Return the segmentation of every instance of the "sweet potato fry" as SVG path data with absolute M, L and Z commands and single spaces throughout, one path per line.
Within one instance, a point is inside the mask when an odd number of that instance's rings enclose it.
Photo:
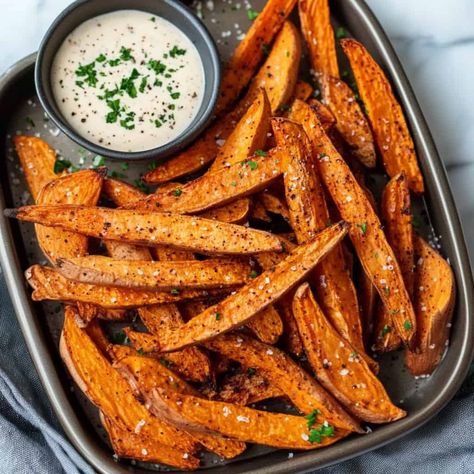
M 132 202 L 140 200 L 146 197 L 146 194 L 142 192 L 135 187 L 123 181 L 111 178 L 107 178 L 103 183 L 103 187 L 102 189 L 105 195 L 118 206 L 123 206 Z
M 270 223 L 272 220 L 268 213 L 260 200 L 254 198 L 252 201 L 251 216 L 249 217 L 253 220 L 258 220 L 264 222 Z
M 336 118 L 328 107 L 318 100 L 314 98 L 310 100 L 309 99 L 308 103 L 312 108 L 316 114 L 323 128 L 327 134 L 335 127 L 336 123 Z
M 250 368 L 244 373 L 238 373 L 227 377 L 221 385 L 218 394 L 220 400 L 238 405 L 247 406 L 271 398 L 283 397 L 284 393 L 280 389 L 269 383 L 269 381 L 254 371 L 256 369 Z
M 347 232 L 347 225 L 342 222 L 320 233 L 310 243 L 298 247 L 282 262 L 273 269 L 265 272 L 251 281 L 245 286 L 219 303 L 210 307 L 184 325 L 177 329 L 160 335 L 159 351 L 168 352 L 201 342 L 233 329 L 245 323 L 288 291 L 310 272 L 318 262 L 324 256 L 342 239 Z
M 290 221 L 299 243 L 305 243 L 319 231 L 327 227 L 330 217 L 323 190 L 314 169 L 311 146 L 309 140 L 301 126 L 288 120 L 273 119 L 272 124 L 277 144 L 280 150 L 286 195 L 289 208 Z M 314 275 L 318 298 L 331 321 L 341 335 L 352 343 L 360 352 L 364 352 L 362 329 L 356 292 L 355 288 L 346 267 L 342 247 L 338 244 L 318 266 Z
M 148 412 L 146 408 L 137 401 L 127 383 L 115 370 L 94 344 L 85 331 L 77 327 L 74 321 L 74 310 L 71 306 L 67 306 L 65 312 L 65 322 L 60 344 L 61 355 L 66 365 L 81 389 L 96 406 L 122 430 L 134 433 L 138 427 L 140 435 L 163 446 L 159 453 L 160 462 L 174 466 L 195 469 L 199 463 L 197 459 L 192 456 L 196 449 L 196 442 L 190 435 L 171 426 Z M 187 452 L 189 456 L 182 456 Z
M 223 206 L 208 210 L 198 215 L 201 217 L 229 223 L 240 224 L 245 222 L 250 210 L 250 198 L 241 198 Z
M 302 80 L 298 80 L 295 86 L 295 87 L 293 95 L 293 100 L 299 99 L 304 101 L 308 100 L 311 96 L 313 92 L 313 87 L 308 83 Z
M 168 370 L 155 359 L 133 355 L 129 355 L 120 359 L 114 365 L 119 371 L 129 382 L 134 390 L 138 391 L 147 400 L 147 394 L 159 387 L 168 388 L 184 394 L 200 397 L 199 393 L 193 388 L 185 382 L 181 380 L 172 372 Z M 246 448 L 245 443 L 233 440 L 225 439 L 217 435 L 205 433 L 192 432 L 191 435 L 201 444 L 211 451 L 228 459 L 232 458 L 242 453 Z M 161 416 L 158 412 L 156 415 Z
M 390 422 L 404 417 L 407 413 L 392 404 L 382 384 L 374 375 L 364 360 L 351 345 L 340 336 L 327 320 L 314 299 L 308 284 L 304 283 L 296 291 L 293 303 L 293 310 L 309 361 L 317 378 L 325 388 L 331 392 L 353 415 L 365 421 L 376 423 Z
M 96 205 L 100 195 L 103 179 L 103 173 L 92 170 L 85 170 L 72 174 L 63 176 L 46 183 L 37 196 L 37 203 L 42 205 L 55 204 L 78 204 L 90 206 Z M 68 257 L 78 257 L 86 255 L 88 250 L 88 239 L 86 236 L 56 228 L 48 227 L 36 224 L 35 228 L 38 242 L 45 256 L 53 263 L 59 256 Z
M 308 48 L 312 66 L 316 74 L 321 73 L 329 74 L 335 77 L 339 77 L 339 70 L 337 58 L 334 32 L 330 20 L 330 12 L 328 0 L 299 0 L 298 5 L 298 9 L 302 32 Z
M 260 89 L 255 99 L 235 127 L 218 153 L 208 172 L 213 172 L 225 166 L 229 166 L 246 160 L 248 156 L 252 156 L 256 150 L 263 149 L 266 142 L 270 124 L 271 108 L 265 89 Z
M 401 108 L 395 97 L 390 84 L 382 69 L 375 61 L 367 50 L 358 42 L 352 39 L 343 39 L 341 43 L 342 48 L 350 63 L 360 94 L 365 106 L 386 171 L 392 177 L 404 171 L 408 181 L 410 189 L 417 193 L 422 193 L 425 189 L 422 175 L 418 165 L 414 144 Z
M 326 74 L 322 74 L 320 80 L 322 95 L 326 104 L 334 115 L 336 119 L 336 128 L 353 153 L 359 160 L 363 164 L 370 169 L 376 166 L 376 156 L 372 133 L 366 118 L 350 87 L 343 81 L 335 77 Z
M 288 207 L 285 201 L 279 198 L 279 197 L 267 190 L 258 194 L 257 199 L 259 199 L 263 205 L 266 211 L 275 214 L 279 215 L 287 221 L 291 220 L 290 219 Z
M 104 245 L 109 255 L 118 260 L 131 260 L 148 261 L 152 260 L 149 247 L 147 247 L 130 244 L 123 243 L 119 241 L 105 240 Z
M 296 0 L 269 0 L 246 34 L 244 39 L 240 42 L 225 69 L 221 84 L 221 94 L 215 111 L 219 113 L 226 109 L 240 94 L 250 81 L 264 56 L 265 50 L 269 45 L 282 26 L 295 5 Z
M 385 225 L 385 232 L 388 241 L 394 252 L 400 267 L 408 293 L 412 298 L 414 285 L 414 259 L 413 236 L 410 194 L 407 181 L 403 173 L 391 179 L 384 189 L 381 208 L 381 217 Z M 392 318 L 381 304 L 378 309 L 374 346 L 376 350 L 383 352 L 389 352 L 399 347 L 401 341 L 398 335 L 393 329 Z M 386 288 L 387 293 L 391 290 Z
M 178 191 L 174 190 L 159 194 L 152 194 L 145 199 L 131 204 L 128 208 L 156 211 L 165 211 L 186 214 L 201 212 L 214 207 L 219 206 L 256 192 L 263 188 L 280 176 L 279 154 L 275 150 L 266 156 L 253 156 L 241 163 L 236 163 L 228 167 L 221 168 L 212 173 L 208 173 L 180 187 Z
M 181 248 L 208 253 L 248 254 L 281 249 L 281 242 L 274 236 L 265 232 L 244 227 L 196 217 L 157 212 L 68 205 L 52 205 L 50 206 L 25 206 L 6 213 L 19 219 L 56 227 L 94 237 L 146 245 L 170 244 Z
M 102 256 L 96 255 L 69 259 L 57 258 L 56 263 L 57 270 L 65 277 L 78 282 L 109 286 L 116 286 L 152 290 L 167 291 L 173 288 L 186 289 L 204 289 L 232 287 L 244 284 L 248 281 L 251 268 L 249 264 L 239 260 L 219 259 L 210 259 L 203 261 L 192 260 L 188 261 L 164 262 L 136 261 L 124 261 Z
M 447 346 L 456 294 L 454 275 L 451 266 L 423 239 L 415 234 L 414 239 L 415 257 L 417 261 L 415 280 L 415 288 L 414 295 L 417 319 L 417 329 L 415 351 L 405 351 L 405 363 L 410 373 L 416 376 L 431 374 L 440 362 Z
M 257 410 L 224 402 L 206 400 L 188 395 L 179 394 L 175 391 L 159 388 L 152 391 L 151 396 L 151 408 L 155 414 L 159 414 L 166 420 L 172 420 L 178 425 L 197 432 L 208 431 L 218 433 L 239 440 L 281 448 L 296 449 L 314 449 L 327 446 L 348 435 L 348 431 L 336 429 L 319 416 L 317 422 L 318 428 L 308 429 L 308 421 L 303 417 Z M 326 430 L 322 428 L 329 428 L 329 435 L 320 437 L 316 434 Z M 319 442 L 315 441 L 315 435 Z
M 277 304 L 277 306 L 283 322 L 284 330 L 282 338 L 283 340 L 283 344 L 286 350 L 297 357 L 301 357 L 304 351 L 302 341 L 294 317 L 292 309 L 293 291 L 292 291 L 282 297 Z
M 53 269 L 38 265 L 34 265 L 25 271 L 25 276 L 28 282 L 33 289 L 32 298 L 35 301 L 49 300 L 87 303 L 109 309 L 119 309 L 134 308 L 146 305 L 160 304 L 180 301 L 195 298 L 203 298 L 213 293 L 208 291 L 188 290 L 179 291 L 177 295 L 170 292 L 149 291 L 127 288 L 101 286 L 75 282 L 65 278 Z
M 283 332 L 283 323 L 277 310 L 273 306 L 269 306 L 254 318 L 248 321 L 246 325 L 254 334 L 259 340 L 268 344 L 275 344 Z
M 259 373 L 284 393 L 301 412 L 308 413 L 315 409 L 319 410 L 322 417 L 337 428 L 353 431 L 360 431 L 359 425 L 351 416 L 347 414 L 333 397 L 328 393 L 287 355 L 280 350 L 252 339 L 243 335 L 226 334 L 205 343 L 206 347 L 241 363 L 244 367 L 257 369 Z
M 202 137 L 181 153 L 147 174 L 142 178 L 149 183 L 163 183 L 188 174 L 196 172 L 212 161 L 231 133 L 235 125 L 246 111 L 261 89 L 264 87 L 273 113 L 289 101 L 292 95 L 297 78 L 301 52 L 301 43 L 298 31 L 291 23 L 286 22 L 279 33 L 268 57 L 253 80 L 246 95 L 233 110 L 217 121 L 206 131 Z
M 392 317 L 396 330 L 406 345 L 411 345 L 416 329 L 416 323 L 414 311 L 407 291 L 405 287 L 402 275 L 394 253 L 389 245 L 381 228 L 381 224 L 364 191 L 357 182 L 348 166 L 331 143 L 321 126 L 314 111 L 307 104 L 299 102 L 293 106 L 292 119 L 302 124 L 310 140 L 313 151 L 313 157 L 323 181 L 334 201 L 342 218 L 351 224 L 349 235 L 365 271 L 370 277 L 384 303 Z M 390 288 L 390 294 L 385 291 L 386 287 Z
M 14 145 L 20 161 L 27 184 L 34 201 L 36 202 L 39 194 L 44 185 L 58 177 L 54 172 L 54 167 L 56 159 L 56 153 L 46 142 L 39 138 L 35 137 L 18 135 L 13 138 Z

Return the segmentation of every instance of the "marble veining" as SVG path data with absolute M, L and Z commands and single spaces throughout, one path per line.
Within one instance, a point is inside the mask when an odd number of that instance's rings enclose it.
M 474 181 L 474 29 L 472 21 L 474 17 L 474 0 L 367 0 L 393 43 L 416 94 L 425 115 L 442 158 L 447 168 L 454 193 L 463 220 L 465 233 L 472 256 L 474 254 L 474 193 L 471 186 Z M 0 0 L 0 42 L 2 49 L 0 60 L 0 71 L 4 71 L 12 63 L 35 50 L 48 26 L 58 13 L 71 2 L 67 0 L 24 0 L 18 1 Z

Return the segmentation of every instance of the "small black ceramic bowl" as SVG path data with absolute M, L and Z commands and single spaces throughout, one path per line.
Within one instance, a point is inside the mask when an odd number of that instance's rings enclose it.
M 74 141 L 91 152 L 110 158 L 132 160 L 165 158 L 179 151 L 196 138 L 204 129 L 212 117 L 212 113 L 217 100 L 220 82 L 220 62 L 216 46 L 213 39 L 206 28 L 191 10 L 178 1 L 172 0 L 78 0 L 65 9 L 54 21 L 46 33 L 40 45 L 35 67 L 35 85 L 40 102 L 47 113 L 59 128 Z M 126 152 L 109 149 L 93 143 L 77 133 L 63 116 L 56 104 L 52 90 L 50 77 L 51 67 L 56 53 L 67 36 L 77 27 L 84 22 L 99 15 L 119 10 L 142 10 L 143 11 L 166 19 L 183 31 L 197 48 L 202 61 L 205 77 L 203 100 L 194 120 L 178 137 L 162 146 L 138 152 Z

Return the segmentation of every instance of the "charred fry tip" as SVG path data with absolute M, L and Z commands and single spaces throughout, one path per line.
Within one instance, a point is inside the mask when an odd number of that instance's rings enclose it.
M 4 216 L 7 217 L 12 218 L 16 218 L 20 212 L 20 209 L 14 208 L 6 208 L 8 209 L 4 209 Z
M 97 174 L 103 178 L 106 178 L 108 172 L 108 168 L 105 166 L 101 166 L 97 168 L 92 169 L 97 173 Z

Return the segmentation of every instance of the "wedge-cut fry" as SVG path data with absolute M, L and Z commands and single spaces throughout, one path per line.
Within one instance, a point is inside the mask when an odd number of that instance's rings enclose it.
M 334 34 L 330 21 L 330 14 L 328 0 L 299 0 L 299 12 L 302 29 L 309 51 L 311 63 L 320 86 L 323 99 L 330 109 L 337 121 L 336 127 L 357 158 L 366 166 L 370 168 L 375 167 L 376 158 L 372 135 L 367 121 L 349 86 L 339 78 L 339 71 L 336 53 Z
M 212 173 L 208 173 L 180 187 L 179 192 L 171 191 L 161 194 L 153 194 L 144 199 L 126 207 L 135 209 L 147 209 L 154 212 L 159 211 L 168 211 L 183 214 L 201 212 L 217 206 L 221 206 L 238 198 L 243 197 L 267 187 L 271 182 L 280 176 L 279 154 L 274 149 L 265 156 L 253 156 L 241 163 L 236 163 L 228 167 L 219 169 Z
M 265 89 L 260 89 L 255 99 L 246 112 L 238 122 L 220 150 L 210 168 L 209 172 L 213 172 L 220 168 L 244 161 L 248 156 L 252 156 L 256 150 L 263 149 L 267 139 L 267 135 L 270 126 L 271 108 Z
M 109 255 L 118 260 L 133 260 L 148 261 L 152 260 L 149 247 L 147 247 L 130 244 L 123 243 L 118 241 L 108 240 L 104 241 L 104 245 Z
M 389 397 L 382 384 L 376 377 L 364 360 L 350 344 L 341 337 L 328 321 L 314 299 L 309 284 L 305 283 L 296 290 L 293 306 L 294 313 L 309 361 L 318 380 L 355 416 L 365 421 L 376 423 L 390 422 L 404 417 L 406 413 L 391 403 Z
M 162 387 L 176 390 L 181 393 L 199 397 L 199 393 L 177 377 L 174 373 L 168 370 L 156 360 L 146 357 L 142 357 L 134 355 L 130 355 L 120 359 L 115 365 L 118 370 L 145 399 L 147 398 L 147 394 L 158 387 Z M 225 439 L 217 435 L 194 432 L 190 434 L 201 444 L 211 451 L 228 459 L 232 458 L 242 453 L 246 447 L 244 442 Z M 158 412 L 156 415 L 161 416 Z
M 252 220 L 261 220 L 259 221 L 270 223 L 272 220 L 262 203 L 259 199 L 253 199 L 252 201 L 251 216 L 250 216 Z
M 265 50 L 271 43 L 273 39 L 280 29 L 296 3 L 296 0 L 269 0 L 246 34 L 244 39 L 240 42 L 225 69 L 221 84 L 220 96 L 216 110 L 219 113 L 227 108 L 240 94 L 247 85 L 253 76 L 258 66 L 265 54 Z
M 108 434 L 114 453 L 120 458 L 128 458 L 144 462 L 161 463 L 166 456 L 170 456 L 169 452 L 172 448 L 143 435 L 120 428 L 109 418 L 100 411 L 100 418 L 102 423 Z M 199 460 L 193 456 L 189 463 L 189 458 L 180 463 L 175 466 L 184 469 L 196 469 L 199 465 Z M 176 462 L 178 457 L 176 453 Z
M 271 213 L 280 215 L 282 217 L 287 221 L 290 221 L 289 215 L 289 211 L 285 201 L 281 199 L 276 195 L 267 190 L 260 193 L 257 197 L 263 205 L 266 211 Z
M 281 250 L 281 242 L 274 236 L 265 232 L 231 224 L 196 217 L 154 212 L 69 205 L 52 205 L 50 206 L 26 206 L 10 211 L 9 215 L 24 220 L 56 227 L 94 237 L 146 245 L 170 244 L 181 248 L 208 253 L 250 254 L 265 251 Z
M 313 87 L 308 83 L 302 80 L 298 80 L 295 86 L 293 97 L 293 100 L 299 99 L 304 101 L 308 100 L 311 96 L 313 92 Z
M 336 119 L 330 109 L 325 105 L 317 99 L 314 98 L 308 101 L 308 103 L 312 108 L 316 114 L 323 128 L 327 134 L 335 127 L 336 123 Z
M 243 335 L 235 335 L 231 334 L 221 336 L 205 343 L 206 347 L 241 363 L 244 367 L 257 369 L 259 373 L 284 393 L 302 413 L 309 413 L 317 409 L 322 417 L 337 428 L 353 431 L 361 431 L 358 423 L 342 409 L 338 402 L 288 356 L 280 350 L 252 339 Z
M 246 111 L 261 89 L 265 89 L 273 113 L 289 101 L 292 95 L 297 78 L 301 52 L 301 42 L 298 31 L 291 23 L 286 22 L 279 33 L 268 57 L 253 80 L 248 92 L 235 108 L 213 124 L 202 137 L 181 153 L 165 163 L 157 167 L 142 178 L 149 183 L 163 183 L 188 174 L 196 172 L 212 161 L 231 133 L 235 125 Z
M 416 304 L 417 323 L 418 331 L 416 337 L 415 352 L 406 351 L 405 358 L 405 363 L 410 372 L 416 376 L 431 374 L 439 364 L 447 347 L 456 292 L 453 272 L 449 264 L 423 239 L 415 234 L 414 239 L 415 256 L 417 260 L 414 297 Z
M 111 178 L 108 178 L 104 181 L 102 190 L 106 196 L 118 206 L 123 206 L 134 201 L 137 201 L 146 197 L 146 194 L 142 192 L 135 187 L 123 181 Z
M 316 73 L 324 73 L 329 74 L 335 77 L 339 77 L 339 70 L 336 52 L 334 33 L 330 20 L 330 12 L 328 0 L 299 0 L 298 5 L 298 9 L 302 32 L 304 36 L 308 48 L 312 66 Z
M 41 190 L 46 184 L 58 177 L 54 172 L 54 167 L 56 159 L 56 153 L 46 142 L 39 138 L 35 137 L 18 135 L 13 138 L 14 145 L 20 161 L 27 184 L 34 201 L 36 201 Z
M 165 422 L 149 413 L 146 408 L 136 400 L 129 385 L 115 370 L 96 346 L 84 330 L 77 327 L 74 321 L 74 310 L 71 306 L 67 306 L 65 312 L 65 322 L 60 344 L 61 355 L 71 374 L 87 397 L 109 418 L 121 429 L 134 433 L 137 427 L 141 427 L 140 434 L 146 438 L 164 444 L 160 454 L 160 462 L 174 466 L 195 469 L 199 463 L 197 459 L 192 456 L 196 448 L 196 443 L 190 435 L 171 426 Z M 187 452 L 189 456 L 182 456 Z
M 172 367 L 173 371 L 179 374 L 187 380 L 203 383 L 211 379 L 212 373 L 209 357 L 200 348 L 194 347 L 189 347 L 182 350 L 167 355 L 167 359 Z M 172 304 L 157 305 L 139 308 L 138 313 L 142 321 L 151 333 L 156 334 L 163 330 L 177 327 L 184 322 L 180 313 L 176 305 Z M 129 337 L 138 350 L 141 346 L 135 344 L 133 337 Z
M 327 446 L 348 435 L 348 431 L 330 428 L 331 435 L 321 437 L 317 443 L 309 434 L 314 431 L 308 429 L 308 421 L 303 417 L 291 415 L 261 411 L 225 402 L 211 401 L 158 388 L 153 391 L 151 408 L 153 412 L 159 414 L 166 420 L 172 420 L 179 426 L 185 427 L 191 431 L 211 431 L 239 440 L 281 448 L 309 450 Z M 319 432 L 325 420 L 319 416 L 315 425 Z M 328 427 L 332 425 L 323 425 Z
M 375 313 L 377 308 L 378 298 L 378 293 L 370 278 L 361 266 L 358 266 L 356 278 L 358 293 L 358 300 L 360 304 L 362 319 L 364 342 L 366 348 L 370 347 L 372 343 L 375 326 Z
M 246 325 L 255 335 L 259 340 L 268 344 L 275 344 L 283 332 L 283 323 L 277 310 L 273 306 L 269 306 L 254 318 L 248 321 Z
M 394 252 L 400 267 L 408 293 L 412 298 L 414 286 L 414 259 L 413 236 L 410 193 L 404 173 L 391 179 L 384 189 L 381 208 L 381 216 L 385 226 L 385 232 L 388 241 Z M 375 349 L 384 352 L 392 351 L 399 347 L 401 341 L 398 335 L 393 329 L 392 318 L 381 304 L 377 316 L 377 324 L 375 330 Z M 385 291 L 390 293 L 390 288 L 386 287 Z
M 219 389 L 218 396 L 220 400 L 238 405 L 249 405 L 272 398 L 283 397 L 285 394 L 279 389 L 270 383 L 263 377 L 257 373 L 255 373 L 255 369 L 249 368 L 246 373 L 238 373 L 226 378 Z
M 201 342 L 233 329 L 245 323 L 278 299 L 295 285 L 311 271 L 318 262 L 322 258 L 342 239 L 347 232 L 347 227 L 344 222 L 340 222 L 317 235 L 314 239 L 307 244 L 298 247 L 282 262 L 273 269 L 265 272 L 251 281 L 247 285 L 217 304 L 208 308 L 203 312 L 178 329 L 160 335 L 159 351 L 168 352 Z
M 327 227 L 330 217 L 323 190 L 314 169 L 314 164 L 310 142 L 301 126 L 288 120 L 273 119 L 272 124 L 277 144 L 280 150 L 286 195 L 289 208 L 290 221 L 299 243 L 305 243 L 319 231 Z M 341 335 L 352 343 L 360 352 L 364 353 L 362 330 L 356 291 L 349 273 L 346 267 L 342 247 L 338 244 L 317 267 L 315 274 L 317 292 L 318 298 L 331 321 Z
M 240 224 L 246 221 L 246 219 L 250 211 L 250 198 L 242 198 L 223 206 L 208 210 L 199 215 L 201 217 L 229 223 Z
M 341 41 L 342 48 L 350 63 L 360 94 L 365 106 L 386 171 L 392 177 L 402 172 L 406 175 L 411 190 L 417 193 L 422 193 L 424 189 L 423 177 L 419 168 L 413 141 L 408 128 L 402 109 L 394 95 L 392 88 L 382 69 L 375 61 L 367 50 L 358 42 L 352 39 L 346 39 Z
M 379 294 L 381 299 L 391 315 L 397 331 L 405 344 L 410 345 L 416 330 L 416 323 L 414 311 L 407 291 L 405 287 L 402 275 L 394 253 L 388 243 L 382 230 L 380 221 L 369 201 L 366 194 L 357 182 L 348 166 L 331 143 L 321 126 L 314 111 L 307 104 L 299 102 L 293 106 L 292 119 L 302 124 L 312 144 L 313 155 L 323 181 L 334 201 L 342 218 L 351 224 L 349 235 L 365 271 L 369 275 Z M 388 286 L 391 290 L 389 295 L 384 289 Z
M 100 171 L 88 170 L 84 170 L 73 174 L 65 175 L 60 178 L 55 179 L 46 184 L 39 193 L 37 197 L 37 203 L 42 205 L 53 204 L 78 204 L 90 206 L 96 205 L 100 195 L 103 179 L 103 175 Z M 66 257 L 78 257 L 86 255 L 88 250 L 88 239 L 86 236 L 60 229 L 36 225 L 35 228 L 38 242 L 45 255 L 53 264 L 57 258 L 61 256 Z
M 282 319 L 284 328 L 283 338 L 283 344 L 286 350 L 297 357 L 301 357 L 304 351 L 302 341 L 294 317 L 292 309 L 293 291 L 292 291 L 282 297 L 277 304 L 278 309 Z
M 244 284 L 250 279 L 249 275 L 251 270 L 250 265 L 240 260 L 216 259 L 167 262 L 133 261 L 122 261 L 103 256 L 94 255 L 83 257 L 67 259 L 58 258 L 56 264 L 58 271 L 67 278 L 78 282 L 109 286 L 114 286 L 165 291 L 173 288 L 188 289 L 204 289 L 232 287 Z
M 193 290 L 184 290 L 177 292 L 170 292 L 150 291 L 127 288 L 101 286 L 75 282 L 65 278 L 53 269 L 38 265 L 34 265 L 25 271 L 25 276 L 28 282 L 33 289 L 32 297 L 33 301 L 51 300 L 69 302 L 77 302 L 88 303 L 108 309 L 119 309 L 134 308 L 146 305 L 160 304 L 180 301 L 195 298 L 204 298 L 213 292 Z M 212 290 L 215 292 L 220 290 Z
M 178 249 L 174 247 L 165 245 L 161 245 L 156 247 L 152 247 L 151 250 L 156 260 L 165 261 L 175 261 L 190 260 L 194 260 L 194 254 L 190 251 L 186 250 Z
M 372 134 L 370 127 L 366 118 L 350 87 L 343 81 L 335 77 L 324 74 L 322 74 L 320 80 L 322 95 L 326 104 L 334 115 L 336 119 L 336 127 L 339 132 L 353 153 L 366 167 L 371 168 L 375 167 L 376 163 L 376 157 Z

